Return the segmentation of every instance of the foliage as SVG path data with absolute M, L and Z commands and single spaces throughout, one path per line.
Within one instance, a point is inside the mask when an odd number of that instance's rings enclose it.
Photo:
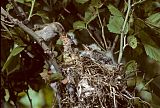
M 4 1 L 2 7 L 12 16 L 20 21 L 31 29 L 35 31 L 35 25 L 44 26 L 47 24 L 52 23 L 53 21 L 61 23 L 67 32 L 73 32 L 79 44 L 75 46 L 80 50 L 82 50 L 82 44 L 84 45 L 97 44 L 100 49 L 106 53 L 110 51 L 114 58 L 115 62 L 119 65 L 123 64 L 123 75 L 127 86 L 127 90 L 131 92 L 135 92 L 135 97 L 131 103 L 135 107 L 160 106 L 160 104 L 156 101 L 160 100 L 160 96 L 158 92 L 160 91 L 159 77 L 160 75 L 160 24 L 160 3 L 156 0 L 130 0 L 126 1 L 118 0 L 110 1 L 100 0 L 25 0 L 12 0 L 8 1 Z M 29 102 L 29 105 L 34 103 L 37 95 L 43 95 L 43 99 L 39 100 L 40 106 L 31 106 L 35 108 L 46 107 L 52 107 L 53 104 L 56 104 L 54 93 L 52 89 L 46 84 L 53 82 L 60 82 L 64 77 L 60 74 L 54 73 L 48 75 L 48 68 L 45 64 L 46 55 L 41 46 L 35 42 L 34 38 L 8 20 L 5 16 L 1 14 L 1 66 L 1 94 L 4 106 L 16 105 L 22 107 L 30 107 L 25 103 Z M 53 45 L 51 49 L 59 53 L 56 58 L 59 65 L 64 64 L 63 56 L 65 55 L 63 50 L 64 42 L 57 36 L 53 41 Z M 34 101 L 30 103 L 30 99 Z M 131 4 L 128 2 L 131 1 Z

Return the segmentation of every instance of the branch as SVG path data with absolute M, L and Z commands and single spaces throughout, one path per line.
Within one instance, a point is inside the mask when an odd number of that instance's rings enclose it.
M 43 48 L 44 52 L 44 53 L 48 54 L 49 58 L 49 60 L 47 61 L 51 67 L 52 64 L 54 66 L 56 71 L 59 72 L 61 72 L 57 63 L 56 64 L 56 60 L 54 59 L 52 54 L 50 53 L 52 53 L 49 48 L 45 43 L 43 40 L 42 42 L 42 40 L 36 33 L 26 26 L 21 22 L 17 19 L 14 18 L 10 15 L 8 14 L 10 13 L 6 12 L 1 6 L 1 14 L 6 15 L 4 16 L 8 17 L 8 19 L 16 25 L 17 25 L 27 33 L 31 36 L 32 36 L 35 41 Z
M 125 17 L 125 21 L 124 21 L 121 33 L 120 42 L 120 50 L 118 59 L 118 63 L 120 63 L 122 58 L 123 52 L 123 40 L 125 33 L 125 29 L 129 15 L 131 8 L 131 0 L 128 0 L 128 6 L 127 13 Z

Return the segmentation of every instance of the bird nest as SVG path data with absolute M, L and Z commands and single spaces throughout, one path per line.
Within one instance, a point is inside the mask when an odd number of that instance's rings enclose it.
M 62 94 L 61 98 L 62 98 L 61 104 L 63 108 L 113 108 L 111 107 L 117 108 L 121 107 L 126 108 L 124 107 L 128 107 L 132 104 L 128 98 L 132 95 L 126 90 L 127 87 L 126 82 L 122 79 L 124 79 L 124 74 L 123 70 L 120 65 L 110 64 L 100 64 L 99 62 L 88 57 L 74 57 L 77 59 L 69 59 L 72 60 L 61 64 L 62 72 L 66 79 L 64 79 L 64 83 L 60 85 L 60 89 Z

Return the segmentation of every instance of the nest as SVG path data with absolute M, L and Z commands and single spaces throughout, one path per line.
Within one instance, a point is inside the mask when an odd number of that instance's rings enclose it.
M 95 61 L 88 57 L 79 57 L 76 59 L 72 60 L 72 61 L 61 64 L 62 71 L 64 75 L 65 76 L 66 76 L 67 83 L 65 84 L 61 84 L 60 88 L 62 95 L 62 99 L 61 103 L 62 107 L 67 108 L 112 108 L 112 107 L 116 108 L 123 107 L 123 108 L 128 107 L 131 105 L 127 97 L 131 96 L 129 95 L 131 94 L 127 94 L 126 90 L 127 86 L 125 81 L 123 79 L 124 75 L 123 74 L 123 70 L 120 66 L 111 64 L 100 64 L 99 62 Z
M 61 92 L 61 102 L 62 108 L 123 108 L 132 107 L 131 101 L 132 97 L 132 93 L 131 95 L 126 89 L 127 87 L 126 82 L 124 79 L 124 74 L 123 69 L 119 64 L 115 64 L 112 58 L 100 51 L 89 49 L 81 52 L 77 49 L 73 49 L 71 46 L 71 43 L 67 36 L 62 36 L 61 38 L 63 42 L 64 50 L 63 56 L 64 62 L 60 64 L 61 70 L 62 68 L 62 73 L 65 78 L 62 82 L 59 87 L 59 91 Z

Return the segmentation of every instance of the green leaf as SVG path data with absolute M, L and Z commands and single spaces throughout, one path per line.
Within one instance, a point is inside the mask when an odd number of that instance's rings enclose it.
M 157 48 L 152 46 L 148 44 L 144 44 L 145 51 L 148 56 L 153 59 L 159 62 L 160 62 L 160 48 Z
M 30 97 L 32 100 L 32 102 L 33 108 L 40 108 L 40 106 L 42 106 L 44 102 L 43 97 L 42 91 L 41 91 L 38 93 L 33 90 L 34 89 L 29 88 L 28 93 Z M 28 98 L 27 94 L 19 100 L 19 102 L 29 108 L 31 106 L 30 103 L 29 99 Z
M 144 100 L 148 102 L 151 102 L 152 100 L 152 94 L 150 92 L 143 90 L 141 91 L 140 92 L 140 97 Z
M 63 41 L 60 39 L 58 39 L 56 43 L 58 45 L 63 45 Z
M 153 14 L 146 19 L 146 22 L 156 27 L 159 27 L 160 29 L 160 13 L 157 13 Z
M 115 16 L 110 16 L 109 23 L 108 25 L 107 23 L 108 30 L 113 33 L 120 34 L 121 34 L 121 31 L 124 21 L 123 17 Z M 128 31 L 128 23 L 126 26 L 125 33 L 129 32 Z
M 25 0 L 25 2 L 32 2 L 34 0 Z
M 63 77 L 61 73 L 57 72 L 52 74 L 51 73 L 51 77 L 50 81 L 53 82 L 59 81 L 63 79 Z
M 17 0 L 15 1 L 23 4 L 24 4 L 25 0 Z
M 144 31 L 139 32 L 139 35 L 138 35 L 141 40 L 143 44 L 148 44 L 152 46 L 157 47 L 156 43 L 152 40 L 152 38 Z
M 131 78 L 127 79 L 127 86 L 130 87 L 134 87 L 136 84 L 136 78 L 134 77 L 135 78 Z
M 103 5 L 102 4 L 101 0 L 91 0 L 91 6 L 98 8 L 99 8 Z
M 76 0 L 77 3 L 79 3 L 83 4 L 89 1 L 90 0 Z
M 85 12 L 84 20 L 86 24 L 88 24 L 96 18 L 98 14 L 98 9 L 93 7 L 91 4 Z
M 125 71 L 126 75 L 128 75 L 132 73 L 136 73 L 135 72 L 137 69 L 137 65 L 136 61 L 132 60 L 128 62 L 125 66 Z
M 77 21 L 73 23 L 73 28 L 76 29 L 85 29 L 86 27 L 85 22 L 81 21 Z
M 133 35 L 131 35 L 127 37 L 127 41 L 130 47 L 132 47 L 134 50 L 137 46 L 137 38 Z
M 123 17 L 123 15 L 118 9 L 113 6 L 114 5 L 109 4 L 108 7 L 108 8 L 112 15 Z
M 14 48 L 11 53 L 10 55 L 12 56 L 16 56 L 18 54 L 25 49 L 24 48 L 24 47 L 19 46 L 19 47 Z
M 32 15 L 32 16 L 36 15 L 41 17 L 43 22 L 46 23 L 50 22 L 49 21 L 49 18 L 46 11 L 36 11 L 38 12 Z
M 54 93 L 53 89 L 49 86 L 46 86 L 46 87 L 42 89 L 43 95 L 44 101 L 45 99 L 46 105 L 49 107 L 47 108 L 51 108 L 53 105 L 53 100 L 56 101 L 55 99 L 57 98 L 54 98 Z
M 19 47 L 14 48 L 11 52 L 4 65 L 2 69 L 2 72 L 11 64 L 14 59 L 14 56 L 18 55 L 20 52 L 24 50 L 24 47 L 23 47 L 17 46 Z
M 13 9 L 14 7 L 12 3 L 8 3 L 6 6 L 6 11 L 9 12 L 9 10 Z
M 92 11 L 87 11 L 86 10 L 84 19 L 86 23 L 87 24 L 88 24 L 92 21 L 97 17 L 97 11 L 91 12 Z

